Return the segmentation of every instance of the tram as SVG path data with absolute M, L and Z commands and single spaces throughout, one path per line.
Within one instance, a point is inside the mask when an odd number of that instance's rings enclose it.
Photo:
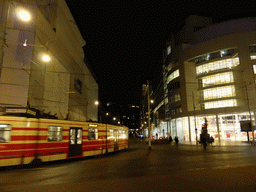
M 11 116 L 0 116 L 0 166 L 7 166 L 29 164 L 33 162 L 43 162 L 67 159 L 98 155 L 121 150 L 128 148 L 128 128 L 123 126 L 118 126 L 93 122 L 82 122 L 65 120 L 49 119 L 35 118 Z

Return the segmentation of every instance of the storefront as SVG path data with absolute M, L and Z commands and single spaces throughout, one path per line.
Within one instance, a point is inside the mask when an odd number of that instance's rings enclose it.
M 178 136 L 180 141 L 196 141 L 196 135 L 199 140 L 203 122 L 206 117 L 207 120 L 208 128 L 208 132 L 217 142 L 220 138 L 220 141 L 246 141 L 248 140 L 247 136 L 247 132 L 241 132 L 240 121 L 252 121 L 254 126 L 254 116 L 253 112 L 251 120 L 249 113 L 238 113 L 236 114 L 223 114 L 217 115 L 199 116 L 193 117 L 195 116 L 184 117 L 170 120 L 170 132 L 173 137 Z M 252 132 L 249 132 L 249 137 L 251 141 L 253 137 Z

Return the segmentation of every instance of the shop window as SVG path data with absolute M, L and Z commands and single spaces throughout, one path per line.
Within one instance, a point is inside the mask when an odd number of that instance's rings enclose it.
M 89 128 L 88 131 L 88 140 L 98 140 L 98 129 L 94 128 Z
M 48 136 L 47 140 L 50 142 L 58 141 L 62 141 L 62 136 L 63 128 L 58 126 L 49 126 L 48 129 Z
M 0 143 L 5 143 L 10 142 L 11 138 L 11 125 L 5 124 L 0 124 Z

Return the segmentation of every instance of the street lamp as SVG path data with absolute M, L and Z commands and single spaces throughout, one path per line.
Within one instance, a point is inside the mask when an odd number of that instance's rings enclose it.
M 17 8 L 17 14 L 19 18 L 23 21 L 27 22 L 31 20 L 31 16 L 29 12 L 21 8 Z
M 150 99 L 149 90 L 150 92 L 149 87 L 149 79 L 147 82 L 147 89 L 148 103 L 148 138 L 149 136 L 148 141 L 148 148 L 151 149 L 151 131 L 150 116 L 150 110 L 151 112 L 150 105 Z
M 49 62 L 51 59 L 49 55 L 45 54 L 42 56 L 42 60 L 45 62 Z

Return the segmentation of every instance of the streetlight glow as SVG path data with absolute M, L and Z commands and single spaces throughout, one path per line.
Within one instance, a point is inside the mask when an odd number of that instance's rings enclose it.
M 50 55 L 46 55 L 46 54 L 42 56 L 42 60 L 45 62 L 49 62 L 51 60 L 49 56 Z
M 25 10 L 18 10 L 18 14 L 19 18 L 23 21 L 27 21 L 26 22 L 32 19 L 31 18 L 31 17 L 29 12 Z
M 116 117 L 114 117 L 113 120 L 116 120 Z
M 99 105 L 99 102 L 97 101 L 95 101 L 95 105 Z

